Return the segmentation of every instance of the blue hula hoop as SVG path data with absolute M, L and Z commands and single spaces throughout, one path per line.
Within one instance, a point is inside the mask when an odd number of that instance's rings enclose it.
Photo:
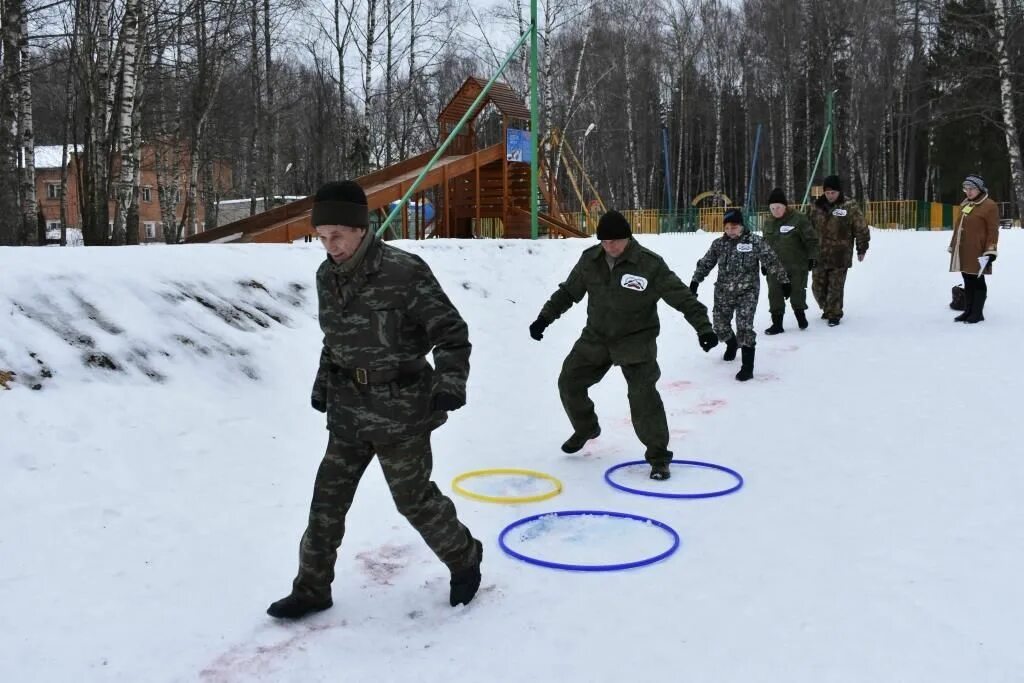
M 616 571 L 646 566 L 660 561 L 675 553 L 680 544 L 680 538 L 677 532 L 666 524 L 655 519 L 627 513 L 592 510 L 571 510 L 538 514 L 523 518 L 506 526 L 499 535 L 499 545 L 505 553 L 521 561 L 542 567 L 572 571 L 599 572 Z M 588 515 L 601 516 L 633 520 L 651 524 L 666 532 L 672 539 L 672 544 L 669 549 L 654 556 L 637 561 L 603 565 L 584 565 L 553 562 L 524 555 L 508 547 L 505 541 L 506 536 L 515 528 L 543 518 L 553 516 L 562 517 Z
M 615 465 L 606 470 L 604 477 L 607 483 L 615 488 L 628 493 L 652 497 L 676 499 L 697 499 L 723 496 L 733 493 L 741 488 L 744 484 L 744 479 L 738 472 L 730 468 L 712 463 L 686 460 L 672 460 L 670 464 L 680 464 L 697 466 L 725 472 L 737 480 L 734 486 L 717 491 L 694 493 L 668 493 L 632 488 L 616 482 L 612 478 L 611 474 L 620 469 L 636 465 L 647 465 L 645 460 L 636 460 Z

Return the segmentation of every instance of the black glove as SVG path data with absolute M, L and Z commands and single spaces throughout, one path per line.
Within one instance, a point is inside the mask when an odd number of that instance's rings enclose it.
M 809 270 L 813 270 L 815 269 L 817 264 L 817 260 L 813 258 L 812 258 L 808 260 L 808 268 Z
M 326 406 L 325 401 L 316 397 L 311 397 L 311 403 L 312 407 L 317 411 L 321 413 L 326 413 Z
M 718 345 L 719 341 L 717 335 L 713 333 L 705 333 L 698 336 L 700 346 L 705 352 L 709 352 L 713 348 Z
M 466 403 L 465 399 L 446 392 L 441 392 L 433 396 L 431 407 L 434 412 L 448 412 L 456 410 L 464 406 Z
M 699 284 L 696 280 L 692 280 L 689 285 L 690 290 L 694 296 L 697 296 Z
M 543 332 L 550 323 L 541 317 L 539 317 L 529 326 L 530 336 L 535 340 L 540 341 L 543 337 Z
M 782 293 L 785 299 L 790 298 L 792 291 L 792 286 L 790 282 L 784 282 L 786 283 L 781 283 L 781 287 Z
M 986 254 L 989 258 L 989 265 L 993 263 L 996 259 L 997 254 Z

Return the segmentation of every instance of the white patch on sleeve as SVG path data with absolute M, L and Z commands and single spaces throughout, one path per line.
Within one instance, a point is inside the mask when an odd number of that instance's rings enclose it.
M 624 274 L 621 279 L 621 287 L 640 292 L 645 291 L 648 285 L 648 280 L 641 276 L 629 274 Z
M 749 253 L 753 251 L 753 244 L 749 243 L 741 243 L 737 245 L 737 251 L 743 253 Z

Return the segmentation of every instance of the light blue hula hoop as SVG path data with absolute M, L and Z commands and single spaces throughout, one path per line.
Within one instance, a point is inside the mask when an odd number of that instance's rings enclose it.
M 529 516 L 514 522 L 505 527 L 499 536 L 499 545 L 505 553 L 521 561 L 543 567 L 572 571 L 600 572 L 605 571 L 617 571 L 645 566 L 661 561 L 676 552 L 680 545 L 680 538 L 677 532 L 666 524 L 657 520 L 633 514 L 607 511 L 587 510 L 572 510 L 551 512 Z M 654 556 L 637 561 L 603 565 L 587 565 L 553 562 L 528 556 L 509 548 L 505 541 L 506 536 L 516 528 L 545 517 L 553 516 L 562 517 L 588 515 L 601 516 L 633 520 L 654 525 L 668 534 L 673 541 L 669 549 Z
M 695 493 L 671 493 L 659 492 L 629 487 L 614 481 L 611 476 L 617 470 L 631 466 L 649 464 L 643 460 L 636 460 L 622 463 L 611 467 L 606 471 L 604 477 L 607 483 L 617 489 L 633 494 L 660 498 L 681 499 L 695 499 L 725 496 L 739 490 L 744 484 L 744 479 L 737 471 L 724 466 L 706 462 L 683 460 L 672 460 L 670 464 L 681 464 L 690 465 L 712 469 L 724 472 L 732 476 L 736 481 L 735 485 L 718 491 Z

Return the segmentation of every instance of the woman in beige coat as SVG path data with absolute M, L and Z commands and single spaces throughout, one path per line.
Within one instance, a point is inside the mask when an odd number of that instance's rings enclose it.
M 983 179 L 980 175 L 970 175 L 964 180 L 963 189 L 966 196 L 961 205 L 961 217 L 954 230 L 949 249 L 951 255 L 950 272 L 959 272 L 963 275 L 965 296 L 965 311 L 953 320 L 959 322 L 976 323 L 984 320 L 983 311 L 987 295 L 985 276 L 992 274 L 992 263 L 996 260 L 999 224 L 998 208 L 989 195 Z

